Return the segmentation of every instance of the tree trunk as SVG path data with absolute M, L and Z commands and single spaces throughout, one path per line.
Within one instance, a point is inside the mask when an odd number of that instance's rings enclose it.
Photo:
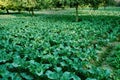
M 76 21 L 77 23 L 79 19 L 78 12 L 78 5 L 76 5 L 75 9 L 76 7 Z
M 107 5 L 104 5 L 104 11 L 106 9 Z
M 104 6 L 104 11 L 106 8 L 106 6 Z
M 32 16 L 34 16 L 34 9 L 32 7 Z
M 21 13 L 21 9 L 18 9 L 18 13 L 20 14 Z
M 31 8 L 28 8 L 28 11 L 30 15 Z
M 7 9 L 6 8 L 7 14 L 9 14 L 9 10 Z

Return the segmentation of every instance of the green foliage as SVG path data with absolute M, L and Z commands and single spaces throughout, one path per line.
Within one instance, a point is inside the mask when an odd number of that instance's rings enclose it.
M 111 61 L 110 65 L 118 69 L 120 68 L 120 53 L 119 55 L 120 51 L 120 46 L 118 45 L 117 47 L 116 45 L 113 51 L 114 54 L 110 56 L 112 57 L 109 59 L 108 60 L 110 63 Z M 116 65 L 117 64 L 119 65 Z
M 108 56 L 106 63 L 107 61 L 111 67 L 115 69 L 114 72 L 116 74 L 113 74 L 117 77 L 114 77 L 114 80 L 119 80 L 120 78 L 118 75 L 120 75 L 120 71 L 119 73 L 120 69 L 120 53 L 119 55 L 120 51 L 120 43 L 116 43 L 117 45 L 113 47 L 112 51 L 111 52 L 112 56 L 111 54 L 109 58 Z
M 101 5 L 99 4 L 103 4 L 104 6 L 111 5 L 115 4 L 115 1 L 113 0 L 0 0 L 0 8 L 3 9 L 7 9 L 18 10 L 22 10 L 27 8 L 27 10 L 30 9 L 31 11 L 31 8 L 41 9 L 42 8 L 55 8 L 53 7 L 58 8 L 64 8 L 66 6 L 74 7 L 80 5 L 78 6 L 83 6 L 88 5 L 93 8 L 96 9 Z
M 114 73 L 114 71 L 110 68 L 102 66 L 98 66 L 99 59 L 99 54 L 97 51 L 101 48 L 105 46 L 109 43 L 116 41 L 118 41 L 119 32 L 120 28 L 119 24 L 120 18 L 118 12 L 110 12 L 105 11 L 101 12 L 102 11 L 90 12 L 95 14 L 89 15 L 88 12 L 82 12 L 80 11 L 82 16 L 81 17 L 81 22 L 71 22 L 74 16 L 72 15 L 68 14 L 70 13 L 69 9 L 66 14 L 70 15 L 60 14 L 62 15 L 49 14 L 49 15 L 42 14 L 31 17 L 30 16 L 25 14 L 11 15 L 12 16 L 17 16 L 13 18 L 8 16 L 7 18 L 3 17 L 4 15 L 0 18 L 0 79 L 7 80 L 7 79 L 18 80 L 26 79 L 29 80 L 52 80 L 50 79 L 59 80 L 71 80 L 69 79 L 78 80 L 112 80 L 116 76 L 118 80 L 119 79 L 119 75 Z M 110 66 L 115 66 L 115 72 L 119 73 L 120 72 L 116 69 L 119 69 L 119 65 L 120 64 L 116 65 L 115 64 L 119 63 L 119 54 L 114 54 L 114 59 L 117 59 L 112 61 L 113 65 L 111 63 Z M 115 53 L 119 53 L 119 46 L 117 46 L 114 50 Z M 71 11 L 72 14 L 74 12 L 72 11 Z M 104 12 L 104 15 L 100 15 L 103 14 Z

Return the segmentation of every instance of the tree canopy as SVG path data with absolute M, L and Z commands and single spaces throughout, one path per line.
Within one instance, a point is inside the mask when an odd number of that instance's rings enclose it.
M 100 4 L 109 5 L 115 4 L 113 3 L 117 0 L 0 0 L 0 8 L 3 9 L 18 9 L 22 8 L 20 9 L 29 8 L 35 8 L 39 9 L 44 8 L 58 8 L 56 7 L 61 8 L 62 8 L 66 6 L 74 7 L 77 6 L 89 5 L 90 7 L 95 8 L 99 7 Z
M 30 12 L 31 11 L 34 16 L 34 9 L 44 9 L 51 8 L 49 9 L 54 8 L 61 8 L 70 7 L 74 7 L 76 10 L 76 21 L 78 21 L 78 10 L 79 6 L 86 6 L 86 5 L 94 9 L 95 10 L 96 8 L 97 10 L 99 6 L 102 5 L 105 7 L 109 5 L 114 5 L 116 0 L 0 0 L 0 9 L 8 11 L 6 12 L 9 13 L 9 10 L 18 10 L 19 13 L 21 10 L 26 10 Z

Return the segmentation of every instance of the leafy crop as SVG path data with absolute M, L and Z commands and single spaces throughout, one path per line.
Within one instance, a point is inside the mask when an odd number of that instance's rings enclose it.
M 120 50 L 119 45 L 114 49 L 110 49 L 112 48 L 107 45 L 114 42 L 119 42 L 120 40 L 120 25 L 119 27 L 120 18 L 119 16 L 95 15 L 84 15 L 80 16 L 81 20 L 80 22 L 72 22 L 72 20 L 74 16 L 73 15 L 69 15 L 45 14 L 40 14 L 33 17 L 31 17 L 28 15 L 22 15 L 18 14 L 16 15 L 10 15 L 13 16 L 17 16 L 13 18 L 1 18 L 0 21 L 0 79 L 5 80 L 34 80 L 32 79 L 39 80 L 72 80 L 70 79 L 77 80 L 113 80 L 117 76 L 119 80 L 119 76 L 120 64 L 119 66 L 120 59 L 120 55 L 119 57 Z M 107 65 L 110 67 L 103 66 L 105 65 L 103 64 L 102 66 L 103 58 L 105 58 L 107 63 L 112 63 Z M 115 72 L 113 70 L 111 67 L 115 67 Z M 104 48 L 108 50 L 105 50 L 105 51 L 101 48 Z M 107 56 L 107 54 L 111 54 L 110 56 Z M 115 74 L 116 71 L 119 74 Z M 114 52 L 114 54 L 112 55 L 112 52 Z M 109 57 L 113 56 L 115 57 Z

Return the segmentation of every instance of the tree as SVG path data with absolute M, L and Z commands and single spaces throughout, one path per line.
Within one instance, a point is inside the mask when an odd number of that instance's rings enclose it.
M 79 15 L 78 10 L 79 10 L 79 6 L 81 6 L 90 5 L 88 6 L 94 9 L 94 10 L 98 9 L 98 8 L 102 3 L 105 8 L 106 6 L 114 4 L 115 0 L 0 0 L 0 7 L 1 9 L 5 9 L 7 12 L 8 13 L 9 13 L 9 9 L 16 10 L 20 11 L 19 12 L 23 9 L 29 11 L 29 14 L 31 11 L 33 16 L 34 14 L 34 10 L 35 8 L 39 9 L 43 9 L 43 8 L 45 9 L 50 8 L 54 8 L 52 7 L 57 8 L 64 8 L 66 6 L 74 7 L 76 11 L 76 21 L 80 20 L 79 19 Z
M 79 6 L 83 6 L 88 5 L 94 9 L 95 10 L 96 8 L 97 10 L 100 4 L 101 4 L 102 0 L 53 0 L 54 4 L 55 5 L 59 7 L 63 5 L 65 6 L 68 5 L 71 7 L 74 7 L 76 11 L 76 21 L 79 21 L 79 15 L 78 14 Z
M 116 1 L 114 0 L 102 0 L 102 1 L 104 8 L 104 10 L 107 6 L 111 6 L 116 4 Z
M 23 6 L 23 0 L 15 0 L 11 1 L 13 2 L 12 10 L 18 10 L 19 14 L 21 10 L 22 10 Z
M 76 10 L 76 21 L 79 21 L 79 17 L 78 12 L 79 8 L 78 10 L 79 6 L 91 5 L 90 6 L 94 9 L 98 9 L 98 7 L 101 2 L 101 0 L 65 0 L 63 1 L 67 3 L 67 5 L 71 6 L 69 7 L 74 7 Z
M 1 8 L 6 10 L 7 14 L 9 14 L 9 9 L 13 6 L 12 1 L 13 0 L 0 0 L 1 4 Z
M 18 10 L 20 12 L 22 4 L 22 0 L 0 0 L 0 4 L 1 8 L 2 9 L 7 11 L 8 14 L 10 9 L 13 10 Z
M 29 11 L 29 14 L 31 10 L 32 14 L 33 16 L 34 14 L 34 8 L 35 8 L 37 4 L 36 0 L 23 0 L 23 6 L 25 10 Z
M 37 2 L 39 6 L 40 9 L 44 9 L 51 8 L 53 7 L 52 3 L 53 4 L 52 0 L 37 0 Z
M 85 0 L 60 0 L 61 1 L 61 5 L 62 3 L 65 7 L 65 5 L 69 5 L 70 7 L 74 7 L 76 10 L 76 21 L 80 20 L 79 19 L 78 16 L 79 18 L 78 14 L 78 10 L 79 6 L 84 5 L 85 4 Z M 59 0 L 58 0 L 58 1 L 59 1 Z
M 4 9 L 4 5 L 5 5 L 3 1 L 0 1 L 0 9 Z
M 88 6 L 94 9 L 93 10 L 99 9 L 98 8 L 102 2 L 102 0 L 88 0 L 88 3 L 86 3 L 90 5 Z

